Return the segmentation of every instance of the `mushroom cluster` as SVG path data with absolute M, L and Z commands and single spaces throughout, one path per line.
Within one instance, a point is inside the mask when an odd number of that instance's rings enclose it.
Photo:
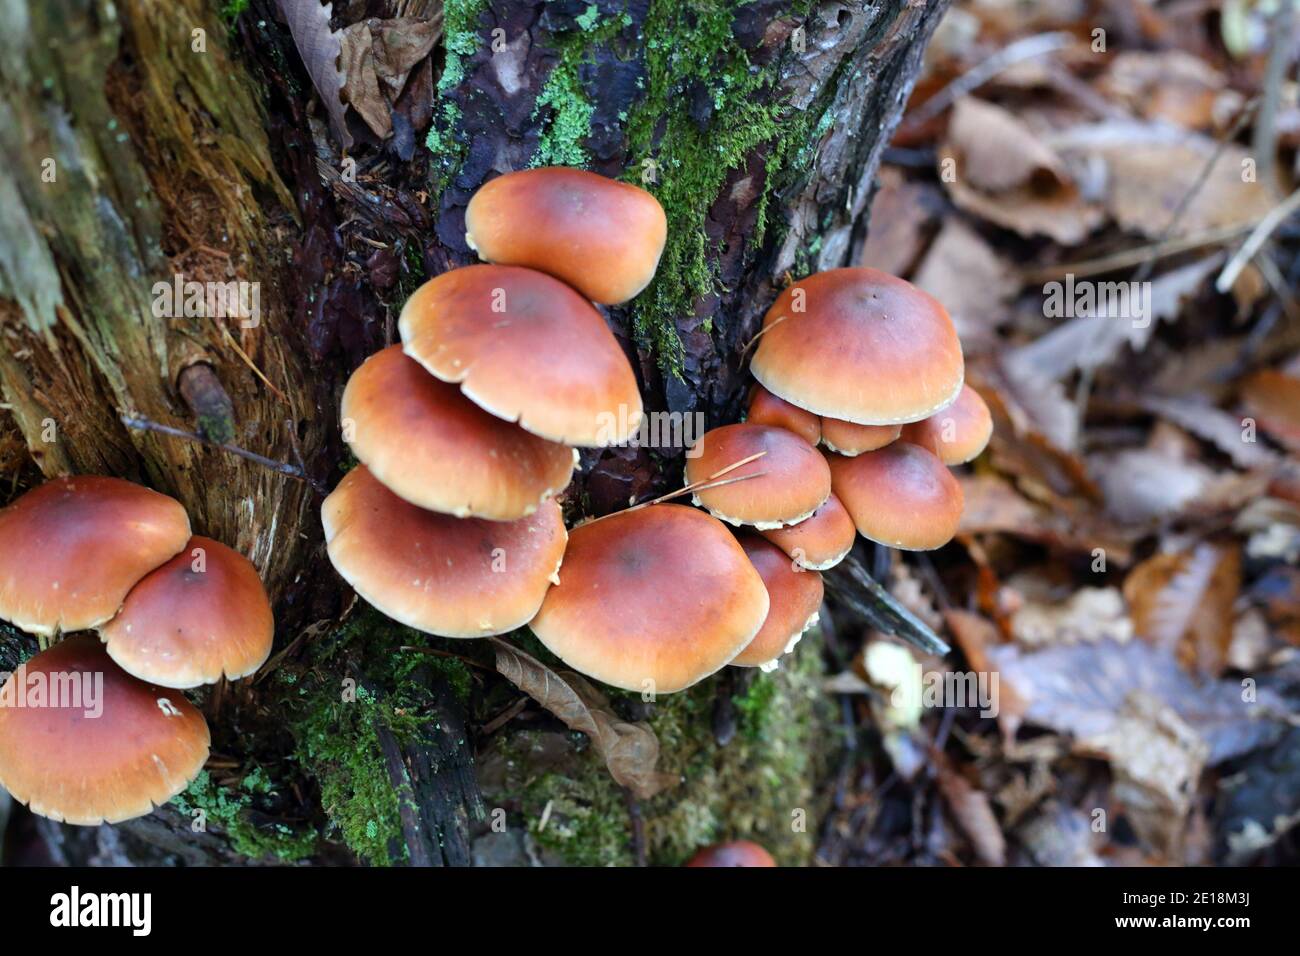
M 0 690 L 0 784 L 35 813 L 68 823 L 92 825 L 138 817 L 182 791 L 204 766 L 211 738 L 204 717 L 179 691 L 252 674 L 267 660 L 273 643 L 274 622 L 269 601 L 252 562 L 222 543 L 192 534 L 188 515 L 175 499 L 124 480 L 99 476 L 56 478 L 24 494 L 0 513 L 0 618 L 39 637 L 43 649 L 12 674 Z
M 844 268 L 815 274 L 786 288 L 766 314 L 751 367 L 756 383 L 750 393 L 746 421 L 706 432 L 686 467 L 686 484 L 691 487 L 728 460 L 746 462 L 731 475 L 749 480 L 696 492 L 694 502 L 725 522 L 754 529 L 740 532 L 740 540 L 771 595 L 773 610 L 758 639 L 731 663 L 772 667 L 814 621 L 823 586 L 818 572 L 833 567 L 848 554 L 858 533 L 880 544 L 910 551 L 943 547 L 956 533 L 963 506 L 962 488 L 948 468 L 979 456 L 991 437 L 992 419 L 983 399 L 964 382 L 964 362 L 956 330 L 940 302 L 903 280 L 868 268 Z
M 623 443 L 638 429 L 643 409 L 633 369 L 594 305 L 626 303 L 650 283 L 664 246 L 667 220 L 654 197 L 639 188 L 571 168 L 541 168 L 501 175 L 483 186 L 467 205 L 467 241 L 486 263 L 450 270 L 423 284 L 404 305 L 399 322 L 401 342 L 372 356 L 350 377 L 342 401 L 343 434 L 360 462 L 324 501 L 323 521 L 330 560 L 361 597 L 394 619 L 426 633 L 452 638 L 493 637 L 527 624 L 546 647 L 572 668 L 615 687 L 652 693 L 681 691 L 727 665 L 771 669 L 816 620 L 824 589 L 819 573 L 845 558 L 858 533 L 898 548 L 936 548 L 954 533 L 962 492 L 944 465 L 976 455 L 988 437 L 988 411 L 963 384 L 963 359 L 952 323 L 940 304 L 905 282 L 867 269 L 845 269 L 813 276 L 785 291 L 769 313 L 756 356 L 748 421 L 708 431 L 687 457 L 686 480 L 695 507 L 651 502 L 566 529 L 555 497 L 569 484 L 579 448 Z

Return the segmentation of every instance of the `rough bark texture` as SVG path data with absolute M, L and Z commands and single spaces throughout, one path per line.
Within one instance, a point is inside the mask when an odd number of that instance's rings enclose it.
M 658 279 L 634 304 L 608 313 L 641 375 L 648 408 L 703 413 L 708 427 L 737 418 L 745 389 L 743 348 L 785 278 L 850 262 L 862 241 L 873 176 L 946 0 L 863 3 L 461 0 L 444 4 L 444 38 L 395 104 L 393 138 L 380 144 L 356 126 L 356 178 L 349 175 L 287 30 L 264 0 L 227 25 L 206 0 L 68 0 L 0 3 L 0 337 L 0 462 L 18 490 L 40 473 L 97 472 L 140 479 L 182 499 L 197 529 L 247 552 L 260 568 L 278 609 L 277 661 L 271 675 L 205 695 L 215 737 L 212 791 L 115 831 L 72 831 L 46 824 L 66 860 L 217 863 L 253 857 L 328 860 L 352 857 L 432 864 L 468 862 L 470 828 L 481 817 L 465 706 L 480 694 L 451 693 L 444 670 L 375 665 L 376 656 L 397 659 L 402 640 L 360 611 L 339 629 L 349 595 L 324 562 L 316 496 L 309 485 L 201 445 L 122 427 L 118 415 L 129 411 L 304 466 L 318 483 L 332 485 L 344 457 L 336 426 L 338 390 L 364 356 L 394 339 L 396 309 L 426 276 L 472 261 L 463 236 L 464 206 L 490 175 L 539 163 L 570 163 L 647 184 L 668 210 L 671 236 Z M 587 454 L 568 511 L 600 513 L 680 481 L 673 450 L 616 449 Z M 154 283 L 195 279 L 260 281 L 260 321 L 156 315 Z M 400 825 L 367 845 L 365 821 L 348 816 L 358 796 L 340 776 L 355 771 L 324 738 L 351 731 L 389 785 L 386 805 Z M 304 705 L 318 697 L 328 708 L 351 673 L 377 709 L 364 720 Z M 335 26 L 398 12 L 383 0 L 335 5 Z M 204 799 L 227 815 L 214 830 L 196 834 L 189 823 Z M 307 844 L 283 835 L 327 826 L 331 839 Z M 429 16 L 437 3 L 404 3 L 400 13 Z M 10 633 L 0 648 L 23 647 Z

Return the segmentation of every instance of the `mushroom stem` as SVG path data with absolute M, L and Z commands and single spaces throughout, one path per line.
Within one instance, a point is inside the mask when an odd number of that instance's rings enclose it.
M 330 490 L 310 477 L 302 467 L 269 458 L 247 450 L 233 444 L 216 442 L 201 434 L 156 422 L 138 415 L 123 414 L 119 417 L 123 425 L 130 429 L 158 433 L 184 439 L 233 454 L 280 474 L 305 482 L 319 494 L 326 496 Z
M 855 557 L 851 555 L 825 576 L 826 584 L 840 602 L 868 621 L 870 625 L 886 633 L 892 634 L 927 653 L 945 656 L 952 650 L 936 633 L 895 598 L 865 570 Z

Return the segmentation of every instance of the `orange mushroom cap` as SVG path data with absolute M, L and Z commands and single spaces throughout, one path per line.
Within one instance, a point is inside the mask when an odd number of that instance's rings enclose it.
M 223 677 L 234 680 L 254 674 L 269 657 L 274 637 L 274 620 L 270 603 L 255 567 L 247 558 L 218 541 L 195 535 L 184 551 L 142 579 L 128 595 L 120 613 L 99 630 L 111 658 L 130 675 L 160 686 L 183 689 L 217 682 Z
M 750 841 L 740 840 L 724 843 L 711 845 L 699 851 L 684 865 L 688 867 L 777 867 L 776 862 L 764 848 Z
M 964 503 L 961 485 L 943 463 L 929 451 L 907 442 L 898 441 L 881 449 L 854 457 L 828 456 L 834 488 L 862 536 L 881 544 L 905 550 L 933 550 L 949 542 L 957 531 Z
M 992 417 L 989 408 L 979 393 L 965 384 L 954 403 L 934 416 L 903 427 L 902 438 L 934 453 L 945 464 L 951 466 L 966 463 L 979 456 L 987 446 L 993 431 Z
M 667 225 L 665 213 L 656 199 L 643 189 L 586 171 L 563 167 L 543 167 L 504 174 L 484 184 L 471 198 L 466 211 L 466 241 L 485 261 L 534 268 L 563 280 L 590 299 L 603 304 L 619 304 L 636 296 L 652 280 L 666 241 Z
M 513 522 L 461 519 L 415 507 L 385 488 L 362 464 L 348 473 L 322 505 L 322 518 L 329 557 L 336 570 L 361 596 L 387 616 L 418 630 L 446 637 L 465 638 L 493 636 L 518 628 L 534 616 L 556 575 L 565 550 L 566 534 L 560 510 L 554 500 L 546 500 L 533 515 Z
M 824 504 L 808 518 L 790 527 L 762 530 L 762 536 L 776 545 L 799 565 L 814 570 L 823 571 L 835 566 L 851 551 L 857 532 L 852 519 L 837 496 L 832 493 Z
M 466 396 L 490 413 L 551 441 L 587 447 L 600 447 L 625 441 L 638 430 L 643 406 L 630 363 L 599 313 L 591 304 L 559 280 L 531 269 L 493 265 L 475 265 L 447 272 L 423 284 L 408 300 L 398 321 L 405 352 L 441 380 L 458 384 Z
M 888 445 L 899 438 L 903 425 L 860 425 L 833 418 L 822 418 L 820 422 L 821 426 L 821 443 L 832 452 L 850 457 Z
M 24 630 L 45 636 L 96 627 L 116 614 L 130 589 L 144 576 L 181 551 L 190 537 L 190 522 L 183 507 L 174 499 L 125 480 L 101 476 L 78 476 L 54 479 L 29 491 L 0 512 L 0 617 Z
M 777 396 L 820 415 L 862 425 L 891 425 L 920 420 L 942 410 L 955 399 L 963 382 L 964 364 L 959 339 L 949 315 L 934 298 L 902 279 L 868 268 L 842 268 L 814 274 L 783 290 L 769 311 L 750 368 L 756 379 Z
M 822 439 L 821 419 L 816 415 L 775 396 L 757 383 L 751 390 L 746 422 L 784 428 L 795 433 L 811 445 L 816 446 Z
M 737 537 L 761 578 L 769 596 L 769 610 L 763 626 L 753 640 L 730 662 L 734 666 L 760 667 L 766 671 L 775 669 L 781 656 L 791 651 L 805 632 L 817 622 L 824 594 L 822 578 L 819 572 L 796 567 L 792 561 L 780 548 L 756 534 L 744 533 Z
M 516 520 L 534 512 L 540 503 L 568 485 L 578 454 L 570 447 L 544 439 L 487 412 L 462 395 L 455 385 L 439 380 L 393 345 L 369 357 L 352 375 L 343 394 L 341 412 L 350 446 L 375 477 L 404 499 L 424 509 L 494 520 Z
M 823 458 L 811 445 L 787 429 L 747 422 L 719 427 L 705 433 L 687 456 L 685 475 L 688 484 L 704 481 L 727 467 L 761 452 L 762 456 L 721 476 L 720 482 L 752 475 L 758 476 L 694 492 L 693 501 L 728 523 L 750 525 L 763 529 L 795 524 L 807 518 L 825 502 L 831 491 L 830 475 Z
M 76 825 L 114 823 L 147 814 L 182 791 L 201 771 L 209 753 L 210 737 L 204 717 L 177 691 L 156 687 L 130 676 L 110 660 L 99 640 L 87 634 L 70 637 L 30 659 L 13 673 L 0 692 L 0 784 L 35 814 Z
M 729 663 L 758 634 L 768 610 L 768 598 L 761 579 L 740 546 L 720 522 L 701 511 L 674 504 L 660 504 L 619 513 L 576 527 L 571 533 L 560 583 L 551 589 L 530 627 L 546 647 L 576 670 L 607 684 L 630 690 L 669 693 L 689 687 Z

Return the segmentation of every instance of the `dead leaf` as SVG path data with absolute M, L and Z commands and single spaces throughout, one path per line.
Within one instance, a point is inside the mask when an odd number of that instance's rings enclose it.
M 404 17 L 392 19 L 369 18 L 350 25 L 340 33 L 342 71 L 345 77 L 342 96 L 358 113 L 372 131 L 383 140 L 392 133 L 391 106 L 401 94 L 409 74 L 431 51 L 443 32 L 441 18 L 427 19 Z
M 946 612 L 944 616 L 949 630 L 965 656 L 971 668 L 978 673 L 992 672 L 987 649 L 1001 643 L 997 627 L 989 620 L 971 612 L 954 609 Z M 1026 707 L 1025 701 L 1018 696 L 1013 688 L 1004 687 L 999 682 L 996 719 L 1004 738 L 1008 740 L 1014 737 L 1021 723 Z
M 967 96 L 957 101 L 952 112 L 946 141 L 938 151 L 940 172 L 956 205 L 985 220 L 1027 236 L 1045 235 L 1064 245 L 1077 244 L 1102 222 L 1103 211 L 1084 201 L 1060 157 L 1036 133 L 1009 112 L 996 105 Z
M 934 753 L 937 773 L 936 780 L 939 791 L 958 825 L 969 839 L 979 861 L 987 866 L 1004 866 L 1006 861 L 1006 847 L 1005 840 L 987 794 L 973 786 L 962 774 L 952 767 L 950 761 L 941 753 Z
M 620 720 L 609 708 L 608 702 L 600 692 L 578 674 L 567 671 L 557 673 L 539 661 L 508 643 L 492 637 L 498 671 L 571 729 L 588 735 L 616 782 L 632 791 L 639 799 L 647 799 L 678 783 L 677 777 L 656 771 L 661 747 L 652 729 L 644 723 L 630 723 Z
M 1008 265 L 978 233 L 959 218 L 953 217 L 948 219 L 930 247 L 912 282 L 947 305 L 964 347 L 968 352 L 980 343 L 987 347 L 996 341 L 994 331 L 1005 322 L 1009 304 L 1019 289 L 1019 283 Z
M 1063 601 L 1053 602 L 1027 600 L 1011 617 L 1012 634 L 1017 641 L 1028 646 L 1037 646 L 1067 642 L 1128 641 L 1134 629 L 1119 591 L 1114 588 L 1096 588 L 1082 587 Z
M 1300 379 L 1276 370 L 1266 369 L 1256 373 L 1246 380 L 1242 387 L 1242 399 L 1248 413 L 1255 418 L 1263 429 L 1289 451 L 1300 453 Z M 1241 435 L 1241 423 L 1238 421 L 1238 434 Z
M 990 663 L 1000 670 L 1002 684 L 1012 686 L 1027 702 L 1026 721 L 1081 740 L 1109 739 L 1130 696 L 1146 697 L 1172 709 L 1209 744 L 1207 762 L 1212 766 L 1277 740 L 1289 712 L 1281 698 L 1260 687 L 1254 702 L 1245 701 L 1241 683 L 1230 681 L 1198 681 L 1179 665 L 1173 654 L 1141 641 L 1062 644 L 1031 652 L 1011 643 L 989 648 Z
M 1159 648 L 1174 652 L 1185 667 L 1208 676 L 1217 676 L 1223 669 L 1232 638 L 1235 615 L 1233 609 L 1241 588 L 1241 554 L 1236 546 L 1218 546 L 1203 542 L 1190 553 L 1158 554 L 1136 566 L 1124 580 L 1124 594 L 1131 612 L 1136 633 Z
M 345 117 L 345 106 L 339 96 L 346 80 L 339 63 L 342 52 L 340 34 L 330 29 L 333 2 L 322 4 L 317 0 L 277 0 L 277 4 L 286 22 L 307 71 L 327 113 L 332 131 L 345 149 L 352 147 L 353 139 L 347 128 Z
M 1226 78 L 1202 59 L 1181 50 L 1169 49 L 1157 51 L 1121 51 L 1112 58 L 1108 72 L 1098 81 L 1098 89 L 1106 96 L 1149 119 L 1166 121 L 1189 129 L 1209 130 L 1214 124 L 1217 104 L 1227 86 Z
M 870 207 L 869 229 L 858 264 L 901 276 L 908 274 L 924 247 L 928 228 L 937 215 L 943 199 L 933 187 L 908 180 L 898 167 L 883 165 L 879 172 L 880 185 Z
M 1178 514 L 1199 498 L 1211 485 L 1215 478 L 1214 473 L 1204 465 L 1152 449 L 1136 448 L 1090 457 L 1089 465 L 1102 487 L 1107 511 L 1119 521 L 1128 523 L 1151 522 Z
M 1143 400 L 1144 407 L 1209 442 L 1230 457 L 1235 465 L 1245 468 L 1270 467 L 1276 464 L 1277 456 L 1259 444 L 1247 440 L 1247 433 L 1240 418 L 1198 399 L 1184 399 L 1155 396 Z

